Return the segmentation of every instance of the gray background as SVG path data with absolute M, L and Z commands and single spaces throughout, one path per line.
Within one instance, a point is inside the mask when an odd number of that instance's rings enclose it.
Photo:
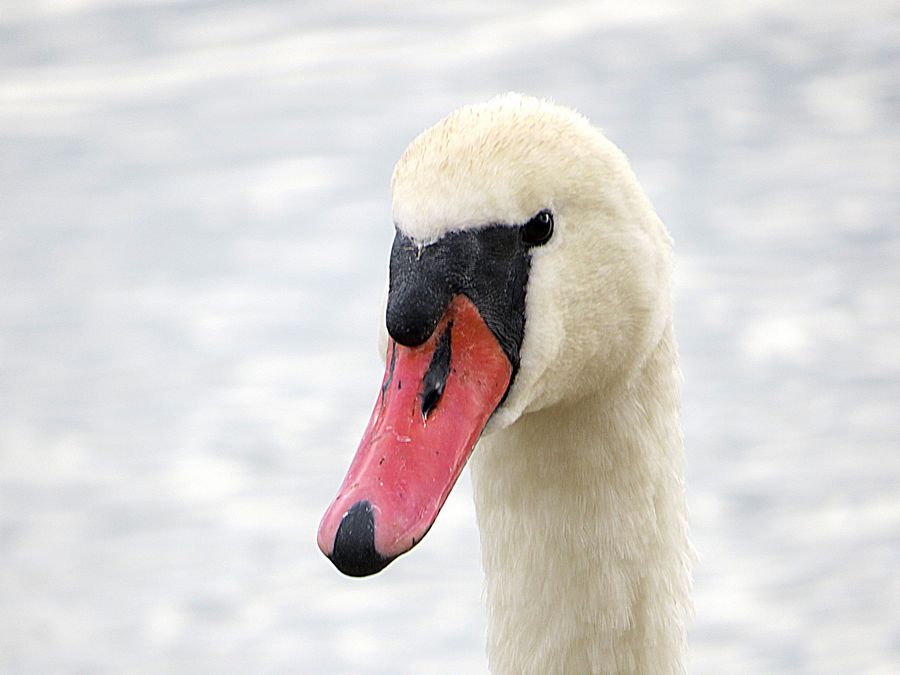
M 364 427 L 382 373 L 374 341 L 391 233 L 388 181 L 393 164 L 411 137 L 457 106 L 512 89 L 550 97 L 585 112 L 624 149 L 678 244 L 677 326 L 685 371 L 684 409 L 693 536 L 703 558 L 696 575 L 692 673 L 900 673 L 900 196 L 900 57 L 900 11 L 896 2 L 637 2 L 480 3 L 0 0 L 0 671 L 7 673 L 475 673 L 485 671 L 479 552 L 467 473 L 424 544 L 374 579 L 342 578 L 316 550 L 315 531 Z

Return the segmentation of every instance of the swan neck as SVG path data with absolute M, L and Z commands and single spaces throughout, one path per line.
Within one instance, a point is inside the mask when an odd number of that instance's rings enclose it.
M 637 375 L 613 390 L 525 416 L 506 429 L 483 439 L 472 460 L 472 476 L 481 537 L 488 609 L 488 656 L 493 673 L 672 673 L 683 672 L 686 618 L 690 611 L 689 588 L 692 553 L 688 542 L 683 489 L 683 453 L 679 419 L 679 380 L 674 344 L 669 328 Z

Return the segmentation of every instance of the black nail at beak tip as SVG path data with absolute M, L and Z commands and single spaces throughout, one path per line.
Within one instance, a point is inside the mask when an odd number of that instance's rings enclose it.
M 392 559 L 383 557 L 377 552 L 374 542 L 375 527 L 374 514 L 370 503 L 364 499 L 353 505 L 343 517 L 335 535 L 334 548 L 329 558 L 341 572 L 349 576 L 359 577 L 371 575 L 380 571 L 390 563 Z

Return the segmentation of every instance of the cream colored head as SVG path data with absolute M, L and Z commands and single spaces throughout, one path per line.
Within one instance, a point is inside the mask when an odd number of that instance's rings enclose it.
M 482 104 L 461 108 L 418 136 L 399 159 L 392 178 L 393 216 L 398 229 L 426 246 L 450 231 L 494 224 L 522 224 L 544 208 L 553 211 L 556 231 L 548 243 L 533 250 L 526 300 L 526 324 L 519 372 L 506 401 L 496 412 L 488 430 L 507 426 L 521 415 L 600 389 L 627 375 L 639 366 L 669 321 L 670 238 L 644 195 L 623 154 L 580 114 L 549 102 L 509 93 Z

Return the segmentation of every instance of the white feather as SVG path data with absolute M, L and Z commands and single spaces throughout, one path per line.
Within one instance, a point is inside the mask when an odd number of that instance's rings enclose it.
M 510 93 L 483 104 L 461 108 L 415 139 L 399 160 L 392 181 L 394 220 L 400 230 L 426 245 L 451 230 L 501 223 L 521 224 L 545 207 L 553 210 L 556 226 L 551 242 L 534 251 L 526 301 L 526 325 L 519 373 L 504 405 L 496 412 L 473 455 L 471 465 L 482 544 L 489 614 L 488 659 L 493 673 L 673 673 L 684 671 L 685 626 L 690 610 L 690 573 L 693 556 L 687 533 L 683 479 L 683 450 L 679 419 L 679 377 L 671 316 L 671 242 L 666 230 L 643 193 L 623 154 L 583 117 L 570 110 L 529 97 Z

